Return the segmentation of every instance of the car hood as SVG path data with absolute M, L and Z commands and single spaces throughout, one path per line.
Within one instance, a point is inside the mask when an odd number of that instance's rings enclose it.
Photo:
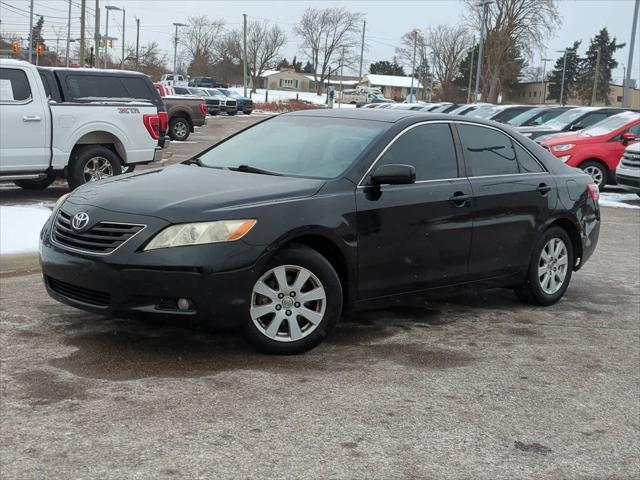
M 549 146 L 569 143 L 574 144 L 583 144 L 600 143 L 603 141 L 602 136 L 591 136 L 579 134 L 572 132 L 567 132 L 559 134 L 551 135 L 537 138 L 537 141 Z
M 324 180 L 256 174 L 179 164 L 165 168 L 123 175 L 99 182 L 86 184 L 72 193 L 66 201 L 78 205 L 89 205 L 123 213 L 158 217 L 171 222 L 222 218 L 219 211 L 228 208 L 312 196 L 325 184 Z

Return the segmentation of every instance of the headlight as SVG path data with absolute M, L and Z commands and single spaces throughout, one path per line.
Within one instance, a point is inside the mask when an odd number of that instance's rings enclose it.
M 558 159 L 564 163 L 566 163 L 571 157 L 571 155 L 564 155 L 566 156 L 557 157 Z
M 206 244 L 233 241 L 240 239 L 248 233 L 256 224 L 257 220 L 229 220 L 225 221 L 204 222 L 172 225 L 159 232 L 143 250 L 149 250 L 180 246 Z
M 68 193 L 64 195 L 58 198 L 58 199 L 55 203 L 52 212 L 52 214 L 56 212 L 62 205 L 68 197 L 69 197 L 70 193 Z
M 560 144 L 562 145 L 558 145 L 551 147 L 553 151 L 560 152 L 566 151 L 571 149 L 575 147 L 575 144 Z

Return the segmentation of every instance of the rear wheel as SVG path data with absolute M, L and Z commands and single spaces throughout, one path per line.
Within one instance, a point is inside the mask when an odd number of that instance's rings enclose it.
M 581 164 L 579 168 L 591 176 L 594 182 L 600 190 L 608 183 L 608 178 L 609 176 L 607 168 L 601 163 L 592 159 Z
M 565 230 L 559 227 L 552 227 L 540 238 L 534 249 L 525 283 L 515 289 L 517 296 L 523 301 L 530 304 L 547 306 L 556 303 L 564 294 L 571 280 L 574 258 L 572 241 Z
M 189 123 L 187 119 L 183 117 L 175 117 L 171 119 L 169 127 L 169 134 L 172 140 L 177 141 L 183 141 L 187 140 L 190 134 L 190 127 Z
M 24 189 L 29 190 L 39 190 L 47 188 L 55 180 L 55 176 L 49 173 L 47 176 L 41 179 L 33 179 L 15 180 L 14 184 Z
M 121 160 L 117 154 L 108 148 L 103 146 L 91 146 L 80 149 L 69 165 L 67 178 L 69 186 L 74 189 L 88 182 L 93 182 L 121 174 L 122 170 L 122 164 Z
M 227 113 L 229 116 L 233 116 L 236 115 L 237 111 L 227 111 Z
M 278 252 L 255 283 L 252 290 L 248 323 L 245 329 L 248 339 L 262 351 L 277 354 L 294 354 L 309 350 L 323 341 L 338 321 L 342 308 L 342 290 L 339 277 L 330 263 L 316 251 L 303 246 L 290 246 Z

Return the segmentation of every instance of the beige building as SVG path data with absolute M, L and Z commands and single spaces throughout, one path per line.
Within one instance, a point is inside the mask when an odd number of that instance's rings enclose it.
M 502 100 L 502 103 L 509 104 L 556 104 L 559 102 L 547 98 L 545 102 L 541 101 L 543 94 L 543 86 L 542 82 L 526 82 L 520 84 L 516 87 L 511 95 L 505 95 Z M 610 84 L 609 95 L 610 106 L 615 107 L 622 107 L 623 86 L 615 84 Z M 640 109 L 640 89 L 634 88 L 630 88 L 629 92 L 630 98 L 630 108 Z M 584 103 L 581 99 L 573 98 L 568 98 L 567 104 L 572 105 L 581 105 Z M 549 88 L 550 82 L 545 82 L 544 89 L 546 98 L 549 94 Z M 599 101 L 593 106 L 605 106 L 603 102 Z
M 399 101 L 405 99 L 410 93 L 412 77 L 373 74 L 366 74 L 360 82 L 359 86 L 374 88 L 379 88 L 385 97 Z M 418 79 L 413 79 L 414 96 L 419 97 L 422 90 L 423 86 Z
M 280 70 L 269 70 L 264 72 L 261 76 L 261 85 L 258 87 L 270 90 L 288 90 L 302 92 L 315 92 L 317 84 L 312 74 L 297 72 L 292 68 L 288 68 Z M 358 78 L 350 76 L 333 76 L 329 79 L 325 79 L 322 91 L 325 92 L 329 82 L 337 91 L 340 87 L 340 81 L 342 78 L 342 84 L 344 89 L 353 88 L 358 82 Z

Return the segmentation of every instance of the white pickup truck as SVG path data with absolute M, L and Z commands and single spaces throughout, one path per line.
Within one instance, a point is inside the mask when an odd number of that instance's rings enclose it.
M 72 189 L 82 184 L 133 170 L 136 165 L 161 159 L 167 127 L 167 118 L 163 102 L 148 77 L 140 73 L 115 70 L 38 68 L 26 62 L 2 59 L 0 65 L 0 181 L 12 181 L 24 189 L 44 189 L 60 176 L 65 176 Z

